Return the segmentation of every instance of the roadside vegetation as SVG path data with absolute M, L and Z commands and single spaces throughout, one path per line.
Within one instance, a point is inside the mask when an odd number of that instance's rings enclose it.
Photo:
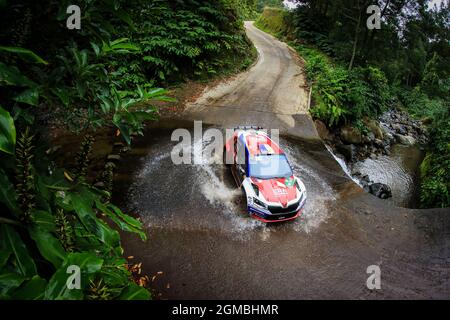
M 150 299 L 151 294 L 147 287 L 148 278 L 141 274 L 139 264 L 131 264 L 124 258 L 118 229 L 134 233 L 145 241 L 147 237 L 139 220 L 123 212 L 111 202 L 114 163 L 105 159 L 104 170 L 93 174 L 89 167 L 95 136 L 101 129 L 121 137 L 125 146 L 130 146 L 134 136 L 142 135 L 146 122 L 157 119 L 158 113 L 155 103 L 161 101 L 172 102 L 165 87 L 191 79 L 203 79 L 239 71 L 253 62 L 254 54 L 243 28 L 243 17 L 254 13 L 254 3 L 250 1 L 246 12 L 235 0 L 203 1 L 86 0 L 77 2 L 81 9 L 81 30 L 67 30 L 66 25 L 68 1 L 47 1 L 45 5 L 30 0 L 8 1 L 0 2 L 0 157 L 0 299 Z M 51 144 L 47 138 L 54 129 L 80 136 L 77 158 L 59 168 L 55 163 L 55 152 L 58 147 Z M 70 265 L 81 267 L 81 289 L 70 290 L 66 285 Z
M 331 129 L 349 125 L 363 133 L 368 131 L 366 118 L 374 119 L 390 108 L 406 111 L 412 116 L 427 123 L 430 141 L 426 146 L 427 154 L 421 166 L 420 198 L 422 207 L 450 207 L 450 59 L 448 16 L 450 12 L 449 4 L 444 2 L 440 8 L 429 8 L 430 1 L 378 1 L 382 17 L 380 30 L 369 30 L 366 26 L 366 8 L 374 1 L 319 1 L 299 0 L 297 9 L 266 8 L 256 23 L 258 27 L 288 42 L 305 60 L 305 69 L 312 88 L 313 101 L 311 114 L 325 123 Z

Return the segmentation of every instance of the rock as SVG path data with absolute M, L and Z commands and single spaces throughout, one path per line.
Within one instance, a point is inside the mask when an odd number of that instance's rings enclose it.
M 393 135 L 394 134 L 392 134 L 387 130 L 389 129 L 385 129 L 383 132 L 383 133 L 385 140 L 389 142 L 389 143 L 393 143 L 391 142 L 395 141 L 395 139 Z
M 379 139 L 375 139 L 374 142 L 375 146 L 376 146 L 380 148 L 382 148 L 384 146 L 383 141 Z
M 346 161 L 352 161 L 353 157 L 354 159 L 355 151 L 356 147 L 352 144 L 348 145 L 341 144 L 336 146 L 336 150 L 345 157 Z
M 364 123 L 377 139 L 383 140 L 383 132 L 379 124 L 376 120 L 366 120 Z
M 416 142 L 416 141 L 413 137 L 406 135 L 395 134 L 395 138 L 397 142 L 404 145 L 408 145 L 411 146 L 415 144 Z
M 407 132 L 404 126 L 400 124 L 396 123 L 395 122 L 392 126 L 392 127 L 397 133 L 402 134 L 402 135 L 407 133 Z
M 362 142 L 362 136 L 360 131 L 356 128 L 349 126 L 345 126 L 340 129 L 340 136 L 344 143 L 349 144 L 361 144 Z
M 315 120 L 314 122 L 315 122 L 316 129 L 319 135 L 322 140 L 331 140 L 330 133 L 327 127 L 323 122 L 319 120 Z
M 118 161 L 122 160 L 121 159 L 120 155 L 110 154 L 109 156 L 108 154 L 107 160 Z
M 362 138 L 362 143 L 367 144 L 371 142 L 370 138 L 366 135 L 363 135 Z
M 392 197 L 392 193 L 391 189 L 388 185 L 381 183 L 374 183 L 369 186 L 369 192 L 374 195 L 382 199 L 386 199 L 390 197 Z
M 362 175 L 361 172 L 357 171 L 353 171 L 352 174 L 354 176 L 358 176 L 358 177 Z

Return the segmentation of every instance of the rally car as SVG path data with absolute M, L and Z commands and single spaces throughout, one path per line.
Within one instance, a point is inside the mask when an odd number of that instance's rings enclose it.
M 295 176 L 287 158 L 285 154 L 280 148 L 261 128 L 252 126 L 235 128 L 233 135 L 226 143 L 224 147 L 224 160 L 231 168 L 232 174 L 238 186 L 242 188 L 245 194 L 248 212 L 255 218 L 264 222 L 279 222 L 294 219 L 300 216 L 307 197 L 305 186 L 301 180 Z

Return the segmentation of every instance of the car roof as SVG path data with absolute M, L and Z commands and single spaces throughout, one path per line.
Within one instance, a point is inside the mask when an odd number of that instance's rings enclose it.
M 264 131 L 256 130 L 248 130 L 242 131 L 239 135 L 241 140 L 245 143 L 249 153 L 252 156 L 256 155 L 277 154 L 284 154 L 278 145 L 271 139 L 268 136 Z

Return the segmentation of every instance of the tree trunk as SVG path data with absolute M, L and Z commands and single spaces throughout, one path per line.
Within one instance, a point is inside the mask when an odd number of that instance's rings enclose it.
M 358 42 L 359 32 L 361 20 L 361 12 L 359 9 L 359 13 L 355 31 L 355 35 L 353 44 L 352 55 L 351 59 L 349 64 L 348 71 L 351 71 L 353 67 L 354 61 L 356 54 L 357 46 Z

